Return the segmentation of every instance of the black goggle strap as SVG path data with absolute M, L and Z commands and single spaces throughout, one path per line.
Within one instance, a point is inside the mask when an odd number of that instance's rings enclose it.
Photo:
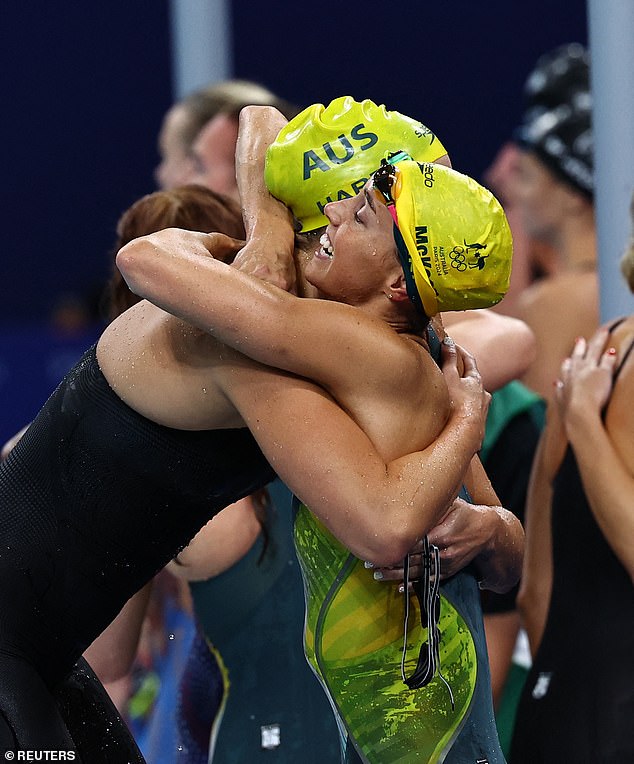
M 396 244 L 398 256 L 400 261 L 405 278 L 407 294 L 419 314 L 426 320 L 428 319 L 414 279 L 412 261 L 404 240 L 397 225 L 393 223 L 393 234 Z
M 423 552 L 423 572 L 422 577 L 411 583 L 418 598 L 421 612 L 421 625 L 428 630 L 427 639 L 421 645 L 416 669 L 410 677 L 406 677 L 405 672 L 409 610 L 409 554 L 404 561 L 404 589 L 405 601 L 404 638 L 401 665 L 402 678 L 408 689 L 416 689 L 428 685 L 437 673 L 449 692 L 452 711 L 455 707 L 454 697 L 450 686 L 440 670 L 440 632 L 438 626 L 440 615 L 440 557 L 438 548 L 430 543 L 425 536 Z
M 403 152 L 389 155 L 388 159 L 382 159 L 380 167 L 372 175 L 374 189 L 380 193 L 394 220 L 393 227 L 393 234 L 400 263 L 405 276 L 407 293 L 410 300 L 414 305 L 419 313 L 426 319 L 426 315 L 414 280 L 412 260 L 398 225 L 395 203 L 391 191 L 391 187 L 393 179 L 393 164 L 403 159 L 409 159 L 408 155 Z

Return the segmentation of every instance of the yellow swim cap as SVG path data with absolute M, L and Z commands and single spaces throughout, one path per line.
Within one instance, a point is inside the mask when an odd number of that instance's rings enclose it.
M 506 216 L 499 202 L 490 192 L 471 178 L 447 167 L 429 163 L 420 164 L 408 158 L 400 161 L 395 164 L 384 163 L 373 176 L 373 188 L 391 210 L 395 221 L 395 237 L 406 278 L 409 296 L 430 318 L 438 312 L 490 307 L 499 302 L 508 290 L 512 260 L 512 237 Z
M 367 99 L 359 103 L 347 95 L 334 100 L 327 106 L 315 104 L 302 111 L 282 129 L 266 154 L 265 179 L 270 193 L 288 206 L 302 225 L 301 231 L 310 231 L 328 224 L 322 210 L 327 203 L 355 196 L 389 153 L 404 150 L 416 161 L 433 162 L 447 153 L 440 141 L 429 129 L 419 122 Z

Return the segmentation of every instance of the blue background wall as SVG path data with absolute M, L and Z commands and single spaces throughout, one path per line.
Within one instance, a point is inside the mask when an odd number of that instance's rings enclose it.
M 130 0 L 110 0 L 106 3 L 27 0 L 6 0 L 0 12 L 0 79 L 3 102 L 0 132 L 4 183 L 0 187 L 2 218 L 2 264 L 0 276 L 0 441 L 33 415 L 68 359 L 67 344 L 77 353 L 98 330 L 70 338 L 44 327 L 61 295 L 72 293 L 95 300 L 109 272 L 116 219 L 135 198 L 154 189 L 153 170 L 157 161 L 156 138 L 162 116 L 172 101 L 168 0 L 141 3 Z M 284 0 L 273 3 L 233 0 L 234 76 L 257 80 L 295 103 L 325 102 L 343 93 L 370 98 L 421 119 L 441 137 L 457 168 L 479 177 L 509 135 L 521 112 L 521 86 L 538 55 L 554 45 L 572 40 L 587 41 L 585 0 L 536 0 L 530 4 L 503 0 L 445 0 L 437 3 L 366 0 L 362 3 L 307 4 Z M 62 360 L 50 360 L 59 347 Z

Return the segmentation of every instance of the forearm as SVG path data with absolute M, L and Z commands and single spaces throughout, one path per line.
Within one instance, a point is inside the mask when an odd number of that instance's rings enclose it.
M 156 233 L 135 239 L 118 251 L 116 263 L 131 290 L 164 310 L 201 329 L 207 331 L 248 354 L 251 349 L 256 359 L 269 362 L 271 358 L 264 353 L 266 337 L 263 333 L 263 327 L 286 326 L 286 320 L 291 318 L 289 306 L 283 301 L 293 299 L 273 286 L 222 262 L 214 256 L 217 249 L 225 249 L 233 241 L 220 234 L 206 234 L 174 229 L 165 229 Z
M 473 504 L 466 504 L 471 522 L 465 529 L 473 545 L 474 561 L 482 587 L 500 593 L 504 593 L 517 583 L 520 578 L 524 551 L 524 532 L 521 524 L 515 515 L 501 506 L 498 498 L 479 459 L 475 458 L 471 463 L 466 482 Z
M 143 620 L 145 615 L 151 589 L 151 582 L 137 592 L 124 606 L 119 614 L 94 642 L 84 651 L 84 656 L 102 682 L 107 683 L 118 680 L 128 673 L 132 665 L 136 652 Z
M 498 389 L 514 379 L 521 377 L 532 363 L 536 355 L 536 340 L 530 328 L 521 320 L 502 315 L 489 310 L 479 310 L 442 315 L 447 333 L 459 344 L 468 349 L 476 358 L 485 388 L 490 391 Z
M 552 544 L 551 525 L 552 491 L 551 477 L 544 461 L 544 452 L 547 435 L 544 431 L 537 450 L 528 488 L 525 523 L 526 541 L 521 583 L 517 601 L 523 624 L 528 636 L 532 655 L 534 656 L 541 641 L 546 622 L 550 601 L 552 585 Z
M 247 246 L 236 260 L 236 267 L 269 281 L 286 290 L 292 289 L 295 285 L 294 234 L 292 215 L 286 206 L 270 195 L 264 181 L 264 172 L 266 151 L 287 121 L 275 108 L 251 106 L 241 110 L 240 125 L 236 154 L 237 179 L 247 237 Z
M 300 402 L 298 385 L 295 381 L 276 406 L 276 394 L 269 395 L 270 411 L 255 410 L 252 417 L 247 410 L 245 417 L 270 462 L 282 479 L 338 539 L 358 557 L 380 565 L 396 563 L 442 518 L 458 492 L 468 465 L 479 443 L 472 421 L 453 416 L 436 441 L 425 449 L 386 464 L 369 440 L 343 412 L 325 397 L 318 402 Z M 293 411 L 301 412 L 301 416 L 290 418 Z M 287 415 L 281 418 L 278 411 L 283 408 Z M 287 431 L 292 430 L 292 445 Z
M 505 593 L 518 582 L 521 574 L 524 550 L 524 531 L 518 518 L 509 511 L 499 506 L 488 506 L 479 508 L 486 513 L 486 522 L 489 529 L 487 541 L 479 555 L 474 559 L 479 576 L 481 588 L 488 589 L 498 593 Z

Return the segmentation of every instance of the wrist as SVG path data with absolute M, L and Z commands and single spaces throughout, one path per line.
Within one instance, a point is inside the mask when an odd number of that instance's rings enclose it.
M 463 407 L 461 406 L 453 410 L 451 422 L 455 437 L 460 439 L 461 446 L 473 456 L 480 450 L 484 434 L 484 422 L 481 412 L 474 411 L 469 407 Z
M 564 423 L 566 434 L 569 441 L 573 445 L 577 442 L 589 440 L 596 436 L 596 433 L 604 429 L 603 423 L 600 412 L 584 406 L 574 407 L 571 406 L 566 413 Z

